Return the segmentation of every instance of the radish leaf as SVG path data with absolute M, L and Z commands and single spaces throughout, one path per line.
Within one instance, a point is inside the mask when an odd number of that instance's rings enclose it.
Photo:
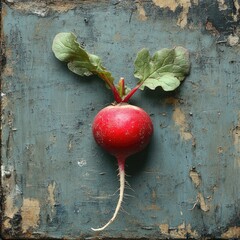
M 185 77 L 189 74 L 190 68 L 189 53 L 185 48 L 181 47 L 176 47 L 172 49 L 163 49 L 158 51 L 151 57 L 147 49 L 143 49 L 138 53 L 134 64 L 135 68 L 134 76 L 140 80 L 139 84 L 141 85 L 140 88 L 142 90 L 147 87 L 153 90 L 160 85 L 165 91 L 171 91 L 175 89 L 180 85 L 180 81 L 184 80 Z
M 72 33 L 60 33 L 55 36 L 52 46 L 52 49 L 56 57 L 61 61 L 67 62 L 68 69 L 81 76 L 89 76 L 95 74 L 97 75 L 105 81 L 106 81 L 108 86 L 112 85 L 114 80 L 110 72 L 103 66 L 99 57 L 95 55 L 91 54 L 87 52 L 81 47 L 77 41 L 77 37 Z

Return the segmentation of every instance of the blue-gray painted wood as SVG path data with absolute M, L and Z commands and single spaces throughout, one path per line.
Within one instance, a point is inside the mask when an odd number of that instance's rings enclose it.
M 2 60 L 2 83 L 2 184 L 3 192 L 2 235 L 3 239 L 40 238 L 92 239 L 98 236 L 105 238 L 182 238 L 189 237 L 198 238 L 206 236 L 225 238 L 240 238 L 240 193 L 239 189 L 240 159 L 240 116 L 239 103 L 240 47 L 238 39 L 239 35 L 239 12 L 227 2 L 225 10 L 211 1 L 192 5 L 189 12 L 186 26 L 178 26 L 177 21 L 184 8 L 178 7 L 175 12 L 149 1 L 134 3 L 130 1 L 101 1 L 66 4 L 58 3 L 46 5 L 35 2 L 29 3 L 22 1 L 2 3 Z M 127 162 L 127 180 L 134 191 L 127 189 L 126 193 L 134 196 L 125 198 L 122 211 L 114 223 L 101 233 L 95 233 L 89 228 L 100 226 L 111 218 L 118 196 L 117 166 L 115 159 L 96 146 L 91 133 L 91 122 L 98 111 L 113 101 L 111 93 L 97 77 L 82 78 L 73 74 L 53 56 L 51 49 L 52 41 L 57 32 L 74 32 L 87 50 L 102 57 L 104 64 L 113 74 L 117 81 L 121 77 L 125 77 L 126 81 L 132 88 L 135 84 L 133 62 L 138 51 L 145 47 L 149 48 L 152 53 L 164 47 L 170 48 L 179 44 L 190 50 L 191 60 L 191 74 L 176 92 L 165 93 L 161 90 L 138 92 L 130 102 L 143 108 L 151 115 L 155 130 L 150 146 L 141 153 L 130 158 Z M 229 19 L 228 25 L 223 19 Z M 233 13 L 237 20 L 232 19 Z

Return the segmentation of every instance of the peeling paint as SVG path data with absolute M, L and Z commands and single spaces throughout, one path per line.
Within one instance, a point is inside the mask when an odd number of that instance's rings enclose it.
M 234 34 L 230 34 L 227 39 L 227 43 L 231 46 L 235 46 L 239 44 L 239 36 L 238 36 Z
M 240 16 L 240 5 L 238 1 L 239 0 L 233 0 L 233 3 L 236 10 L 236 12 L 235 10 L 236 14 L 233 14 L 233 19 L 236 23 L 237 22 Z
M 230 227 L 227 231 L 222 234 L 221 237 L 225 239 L 232 239 L 236 238 L 234 239 L 240 238 L 240 227 L 234 226 L 235 227 Z
M 14 203 L 14 198 L 11 193 L 10 195 L 6 196 L 5 200 L 4 209 L 5 210 L 4 213 L 5 219 L 3 223 L 5 229 L 6 228 L 11 228 L 10 220 L 11 220 L 18 211 L 19 210 Z
M 77 162 L 77 163 L 79 167 L 82 167 L 86 165 L 87 164 L 86 160 L 82 159 Z
M 48 185 L 48 203 L 49 203 L 51 207 L 51 211 L 54 212 L 54 207 L 56 203 L 55 198 L 55 194 L 56 182 L 52 182 L 52 183 Z
M 15 182 L 15 178 L 14 169 L 12 166 L 5 167 L 7 166 L 1 166 L 1 180 L 2 186 L 4 190 L 4 194 L 5 198 L 3 203 L 4 215 L 3 228 L 6 229 L 10 229 L 12 226 L 10 222 L 18 212 L 19 210 L 18 206 L 17 206 L 16 202 L 18 199 L 18 197 L 21 197 L 21 192 L 18 186 Z
M 57 140 L 57 139 L 56 135 L 52 134 L 51 134 L 49 138 L 49 139 L 51 143 L 51 144 L 55 144 Z
M 165 234 L 169 234 L 169 225 L 167 224 L 160 224 L 159 226 L 161 233 L 167 235 Z
M 9 102 L 8 96 L 6 94 L 2 96 L 1 97 L 1 104 L 2 110 L 6 108 L 8 106 Z
M 190 169 L 189 175 L 196 188 L 199 186 L 200 186 L 201 182 L 201 178 L 199 173 L 194 169 L 192 169 L 191 171 Z
M 136 3 L 138 15 L 139 20 L 144 21 L 148 20 L 147 19 L 146 13 L 144 8 L 140 2 L 138 2 Z
M 22 229 L 23 233 L 25 233 L 31 228 L 35 228 L 39 225 L 40 213 L 40 204 L 38 200 L 37 199 L 29 198 L 25 198 L 27 199 L 23 199 L 23 203 L 21 209 L 22 225 Z
M 208 21 L 207 21 L 205 26 L 206 30 L 210 32 L 210 35 L 211 33 L 214 37 L 215 36 L 219 35 L 219 32 L 213 24 L 212 22 Z
M 77 3 L 73 2 L 59 2 L 49 3 L 41 1 L 36 2 L 32 1 L 22 2 L 17 2 L 17 1 L 13 3 L 10 1 L 7 2 L 11 3 L 10 7 L 18 11 L 25 13 L 30 13 L 41 17 L 45 17 L 51 12 L 56 12 L 61 13 L 66 12 L 73 9 L 77 7 Z
M 153 0 L 153 3 L 161 8 L 168 8 L 172 11 L 173 11 L 174 13 L 179 6 L 182 10 L 179 15 L 178 17 L 177 24 L 179 26 L 182 28 L 183 28 L 187 25 L 187 21 L 188 17 L 189 9 L 192 5 L 191 1 L 189 0 L 171 0 L 167 1 L 163 0 Z M 193 3 L 194 5 L 198 5 L 198 1 L 194 0 Z
M 169 227 L 169 225 L 167 224 L 159 224 L 160 232 L 168 237 L 175 239 L 184 239 L 188 237 L 193 238 L 199 238 L 199 235 L 196 230 L 192 230 L 191 226 L 190 224 L 186 225 L 184 222 L 175 228 Z
M 14 70 L 13 71 L 13 66 L 12 66 L 14 62 L 11 59 L 12 55 L 12 51 L 9 47 L 8 49 L 5 49 L 5 56 L 8 60 L 6 64 L 6 65 L 3 66 L 3 69 L 2 74 L 7 77 L 9 76 L 13 76 Z
M 56 191 L 56 182 L 55 181 L 51 182 L 48 186 L 47 191 L 48 189 L 48 196 L 47 201 L 49 208 L 49 212 L 48 217 L 49 215 L 49 221 L 52 222 L 54 217 L 56 213 L 56 207 L 55 209 L 56 203 L 55 195 Z
M 196 201 L 193 206 L 191 210 L 192 210 L 198 205 L 199 205 L 201 210 L 205 212 L 209 211 L 210 209 L 210 208 L 206 202 L 204 197 L 202 193 L 199 191 L 196 197 Z M 200 174 L 197 172 L 195 168 L 190 170 L 189 175 L 193 183 L 198 190 L 201 184 L 202 183 Z
M 182 138 L 183 139 L 187 141 L 192 139 L 193 138 L 192 134 L 188 131 L 189 127 L 188 123 L 186 122 L 186 118 L 184 112 L 178 107 L 176 107 L 174 111 L 173 116 L 172 115 L 173 120 L 178 127 L 179 127 L 180 135 Z
M 8 64 L 6 65 L 5 66 L 3 72 L 4 75 L 7 76 L 13 76 L 13 68 Z
M 237 166 L 240 167 L 240 156 L 239 158 L 240 152 L 240 112 L 238 118 L 238 122 L 237 124 L 234 128 L 232 132 L 233 139 L 233 143 L 236 151 L 236 155 L 235 160 Z
M 218 4 L 218 7 L 220 11 L 228 10 L 226 9 L 228 8 L 225 2 L 225 0 L 217 0 Z
M 209 211 L 210 209 L 208 205 L 206 203 L 202 193 L 199 192 L 197 196 L 197 201 L 200 205 L 201 210 L 205 212 Z

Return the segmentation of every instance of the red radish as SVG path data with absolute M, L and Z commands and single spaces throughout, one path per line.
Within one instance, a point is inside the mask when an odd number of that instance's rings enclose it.
M 114 213 L 112 218 L 103 227 L 95 229 L 96 228 L 92 228 L 92 230 L 97 231 L 102 231 L 109 225 L 113 222 L 117 215 L 122 203 L 123 199 L 125 183 L 125 162 L 126 158 L 142 150 L 146 147 L 149 142 L 153 132 L 153 125 L 151 120 L 148 114 L 142 109 L 138 107 L 125 103 L 119 103 L 119 104 L 106 107 L 99 112 L 94 119 L 92 129 L 94 138 L 99 145 L 111 154 L 117 158 L 118 162 L 119 173 L 120 181 L 120 193 L 118 202 Z
M 163 49 L 156 52 L 152 57 L 147 49 L 143 49 L 138 53 L 134 63 L 135 68 L 134 75 L 139 80 L 136 86 L 131 89 L 125 86 L 124 80 L 122 77 L 117 85 L 114 84 L 114 79 L 109 71 L 102 65 L 101 60 L 98 56 L 89 53 L 83 49 L 77 41 L 77 37 L 72 33 L 60 33 L 55 36 L 53 42 L 52 49 L 55 55 L 58 59 L 67 63 L 69 70 L 83 77 L 92 75 L 96 75 L 104 81 L 106 85 L 112 91 L 116 104 L 102 109 L 97 115 L 94 120 L 92 128 L 94 137 L 97 143 L 107 151 L 116 157 L 118 161 L 120 181 L 120 193 L 118 202 L 112 218 L 103 227 L 95 229 L 91 228 L 95 231 L 99 231 L 103 230 L 114 221 L 120 209 L 124 194 L 125 176 L 125 161 L 127 157 L 144 149 L 149 142 L 153 131 L 153 127 L 152 122 L 148 114 L 142 109 L 138 107 L 130 105 L 127 103 L 139 88 L 142 90 L 146 87 L 153 90 L 160 86 L 166 91 L 172 91 L 176 89 L 188 74 L 190 70 L 189 54 L 186 48 L 178 46 L 171 49 Z

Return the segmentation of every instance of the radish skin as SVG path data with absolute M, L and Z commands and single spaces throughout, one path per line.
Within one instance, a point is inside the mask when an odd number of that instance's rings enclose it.
M 107 227 L 115 220 L 120 209 L 123 201 L 125 184 L 125 162 L 126 158 L 144 149 L 148 144 L 152 135 L 153 131 L 153 125 L 151 119 L 147 113 L 142 109 L 138 107 L 125 103 L 120 103 L 114 106 L 109 106 L 101 110 L 96 116 L 93 122 L 92 129 L 94 138 L 97 143 L 103 148 L 111 154 L 117 158 L 118 162 L 118 166 L 120 185 L 120 190 L 118 202 L 113 215 L 111 219 L 102 227 L 98 228 L 92 228 L 93 231 L 102 231 Z

